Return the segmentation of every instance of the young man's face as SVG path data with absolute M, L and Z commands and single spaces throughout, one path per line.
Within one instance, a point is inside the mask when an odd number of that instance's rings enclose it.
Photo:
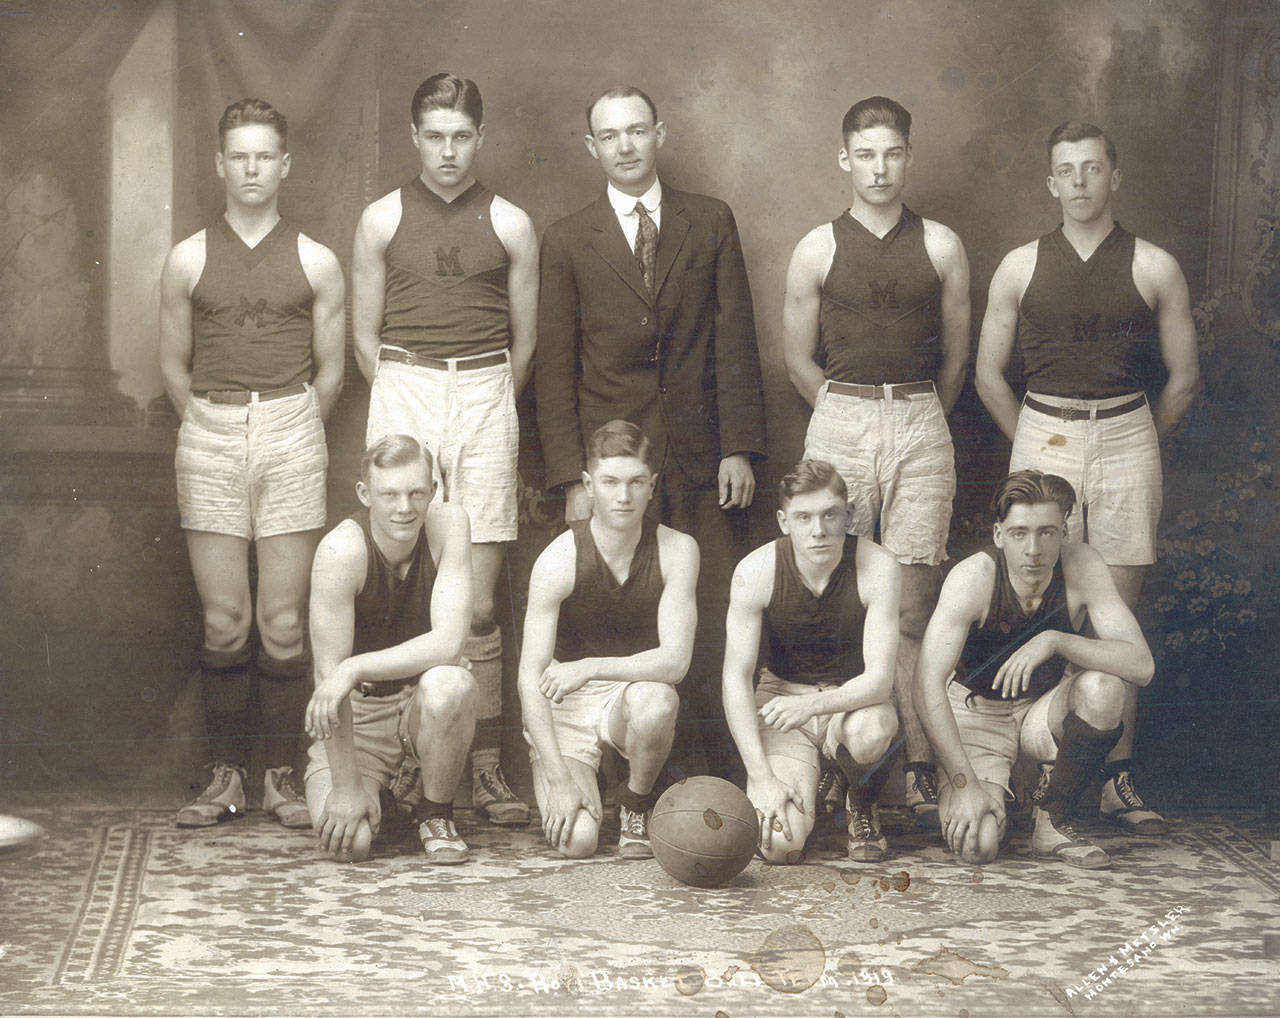
M 797 558 L 818 568 L 834 565 L 841 558 L 850 509 L 843 498 L 831 488 L 794 495 L 777 513 L 778 522 L 783 534 L 789 535 Z
M 598 459 L 583 476 L 583 483 L 592 498 L 593 516 L 610 526 L 620 529 L 639 526 L 654 490 L 656 476 L 640 458 L 629 456 L 615 456 Z
M 1121 178 L 1120 171 L 1110 163 L 1103 139 L 1095 137 L 1071 142 L 1060 142 L 1053 147 L 1050 157 L 1050 174 L 1046 182 L 1051 193 L 1060 203 L 1064 218 L 1083 223 L 1087 223 L 1109 214 L 1111 194 L 1118 189 Z
M 246 124 L 232 128 L 226 132 L 222 148 L 216 155 L 217 175 L 224 180 L 228 201 L 251 208 L 267 205 L 276 198 L 282 181 L 289 175 L 290 155 L 285 152 L 279 135 L 272 126 L 264 124 Z
M 393 541 L 402 542 L 412 541 L 425 522 L 427 511 L 434 493 L 434 487 L 429 466 L 424 458 L 412 462 L 387 468 L 371 467 L 368 481 L 357 482 L 357 494 L 360 502 L 369 509 L 371 528 Z
M 428 109 L 423 112 L 411 130 L 411 139 L 418 152 L 423 176 L 441 190 L 448 191 L 457 187 L 469 178 L 476 155 L 483 142 L 483 125 L 478 125 L 466 114 L 456 110 Z
M 907 140 L 895 129 L 884 126 L 875 126 L 862 131 L 852 132 L 846 140 L 846 146 L 839 152 L 839 166 L 851 174 L 853 190 L 861 201 L 869 205 L 888 206 L 900 200 L 906 179 L 906 170 L 910 163 L 910 149 Z
M 650 188 L 657 177 L 657 152 L 665 140 L 665 123 L 656 122 L 647 104 L 638 95 L 622 98 L 605 98 L 598 101 L 591 111 L 591 132 L 585 138 L 587 149 L 600 163 L 610 182 L 622 192 L 638 197 Z
M 1059 558 L 1065 534 L 1065 520 L 1061 509 L 1055 502 L 1033 504 L 1016 504 L 1011 507 L 1004 521 L 995 523 L 993 529 L 994 542 L 1004 556 L 1008 573 L 1035 587 L 1046 586 L 1053 569 Z

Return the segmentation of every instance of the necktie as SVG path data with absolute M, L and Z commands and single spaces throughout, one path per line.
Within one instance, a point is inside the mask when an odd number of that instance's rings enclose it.
M 638 201 L 635 208 L 639 221 L 635 252 L 641 267 L 646 287 L 650 294 L 654 293 L 655 279 L 656 253 L 658 232 L 657 228 L 642 202 Z

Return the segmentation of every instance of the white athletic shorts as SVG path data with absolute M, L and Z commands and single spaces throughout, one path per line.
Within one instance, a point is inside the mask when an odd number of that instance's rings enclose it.
M 1065 420 L 1022 405 L 1012 448 L 1010 471 L 1032 468 L 1064 477 L 1074 488 L 1079 504 L 1068 520 L 1068 540 L 1086 540 L 1109 565 L 1128 566 L 1149 565 L 1156 561 L 1157 532 L 1162 506 L 1162 471 L 1158 439 L 1150 408 L 1145 404 L 1119 416 L 1098 420 L 1090 418 L 1091 413 L 1133 400 L 1134 394 L 1099 400 L 1081 400 L 1027 393 L 1041 403 L 1072 408 L 1080 414 L 1079 420 Z
M 504 350 L 502 362 L 477 368 L 467 368 L 467 362 L 495 356 L 491 354 L 446 360 L 444 368 L 379 359 L 371 393 L 365 448 L 387 434 L 408 434 L 425 443 L 433 457 L 438 499 L 460 503 L 470 518 L 472 542 L 479 543 L 513 541 L 517 535 L 517 514 L 519 429 L 509 354 Z M 386 346 L 379 348 L 406 354 L 401 348 Z
M 216 403 L 192 394 L 178 433 L 175 466 L 182 529 L 230 535 L 250 540 L 321 528 L 326 522 L 325 476 L 329 457 L 315 391 L 309 384 L 305 392 L 274 399 L 237 404 Z
M 805 439 L 804 457 L 829 461 L 844 478 L 853 511 L 848 533 L 874 538 L 877 520 L 880 524 L 880 542 L 903 564 L 939 565 L 945 558 L 956 480 L 952 439 L 938 397 L 933 391 L 886 399 L 873 399 L 830 392 L 826 383 L 820 388 Z
M 603 747 L 609 746 L 621 752 L 621 748 L 615 745 L 609 735 L 609 716 L 630 683 L 607 680 L 590 680 L 580 688 L 565 696 L 560 703 L 548 701 L 551 708 L 554 733 L 562 756 L 578 760 L 597 770 L 600 766 Z M 524 736 L 530 747 L 530 761 L 536 763 L 539 758 L 538 752 L 526 729 Z
M 1038 698 L 1025 697 L 1012 700 L 997 700 L 976 696 L 969 697 L 968 689 L 956 681 L 948 680 L 947 692 L 965 752 L 979 779 L 1004 788 L 1009 797 L 1013 797 L 1010 781 L 1010 774 L 1020 754 L 1036 762 L 1053 762 L 1057 757 L 1057 742 L 1049 728 L 1049 709 L 1054 696 L 1070 682 L 1065 678 Z

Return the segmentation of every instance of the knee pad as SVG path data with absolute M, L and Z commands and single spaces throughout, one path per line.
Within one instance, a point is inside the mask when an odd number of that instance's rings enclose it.
M 487 720 L 500 717 L 502 710 L 502 636 L 500 628 L 495 628 L 489 634 L 469 635 L 464 643 L 463 654 L 471 663 L 471 673 L 475 680 L 478 694 L 476 716 L 478 720 Z

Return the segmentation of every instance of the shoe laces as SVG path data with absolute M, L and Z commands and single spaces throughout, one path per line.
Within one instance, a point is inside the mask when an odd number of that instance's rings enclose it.
M 1133 786 L 1130 771 L 1122 771 L 1114 776 L 1114 784 L 1117 795 L 1123 804 L 1130 809 L 1146 809 L 1145 805 Z
M 625 834 L 642 839 L 648 837 L 646 817 L 643 811 L 634 811 L 625 806 L 620 806 L 619 813 L 620 827 Z
M 913 770 L 916 786 L 925 803 L 933 805 L 938 804 L 938 791 L 935 772 L 931 770 L 921 769 Z
M 498 801 L 515 801 L 517 797 L 510 789 L 506 782 L 500 765 L 495 765 L 490 768 L 485 768 L 477 773 L 477 780 L 482 789 Z
M 212 777 L 210 783 L 200 795 L 196 798 L 195 802 L 210 802 L 226 791 L 229 786 L 232 773 L 239 773 L 243 782 L 244 773 L 240 766 L 218 762 L 207 765 L 212 771 Z
M 854 840 L 865 841 L 873 840 L 879 837 L 878 824 L 872 807 L 856 806 L 851 809 L 849 816 L 849 831 Z
M 431 817 L 421 822 L 432 839 L 449 841 L 458 840 L 459 836 L 453 820 L 445 817 Z
M 277 770 L 275 783 L 278 793 L 285 799 L 291 801 L 301 801 L 302 798 L 292 780 L 292 767 L 285 766 Z

